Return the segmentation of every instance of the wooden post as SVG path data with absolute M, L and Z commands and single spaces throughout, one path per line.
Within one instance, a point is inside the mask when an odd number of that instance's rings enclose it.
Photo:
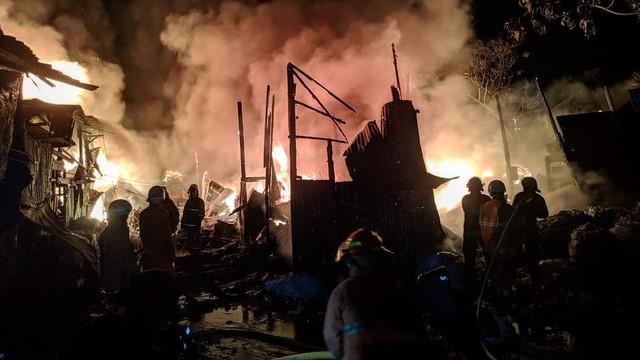
M 608 86 L 605 85 L 604 88 L 605 95 L 609 108 L 610 111 L 615 111 L 615 107 L 614 107 L 610 92 Z
M 272 140 L 272 133 L 273 111 L 269 112 L 269 104 L 270 86 L 267 84 L 265 114 L 264 147 L 264 152 L 263 156 L 264 160 L 263 164 L 265 168 L 265 235 L 267 242 L 270 242 L 270 232 L 269 228 L 271 209 L 271 188 L 273 185 L 272 177 L 271 177 L 273 169 L 272 168 L 271 154 Z
M 292 267 L 295 267 L 298 260 L 296 258 L 296 236 L 295 215 L 297 200 L 297 160 L 296 137 L 296 122 L 295 99 L 295 88 L 293 72 L 294 70 L 292 62 L 287 64 L 287 90 L 289 141 L 290 183 L 290 216 L 289 220 L 291 239 Z
M 246 241 L 244 237 L 244 216 L 245 212 L 244 208 L 247 202 L 246 195 L 246 179 L 245 158 L 244 141 L 243 126 L 242 103 L 237 101 L 238 122 L 239 126 L 240 159 L 241 157 L 241 185 L 239 199 L 240 197 L 240 204 L 239 206 L 241 209 L 239 213 L 240 235 L 241 241 L 244 242 Z
M 546 97 L 539 83 L 538 78 L 535 79 L 537 88 L 541 97 L 546 108 L 549 119 L 563 155 L 565 162 L 567 162 L 566 154 L 564 152 L 564 142 L 562 134 L 559 131 Z
M 335 175 L 333 157 L 332 142 L 331 140 L 327 140 L 327 149 L 328 169 L 328 174 L 329 180 L 333 183 L 335 183 Z
M 511 164 L 509 148 L 508 144 L 508 140 L 506 136 L 506 132 L 505 125 L 501 108 L 501 105 L 498 94 L 495 97 L 497 105 L 497 108 L 500 125 L 504 151 L 505 155 L 506 167 L 507 172 L 508 188 L 507 187 L 508 194 L 513 194 L 513 182 L 514 180 L 511 175 Z
M 397 85 L 399 97 L 399 99 L 402 99 L 402 94 L 400 82 L 398 73 L 397 58 L 396 52 L 395 49 L 395 45 L 396 44 L 392 43 L 392 51 L 395 74 Z
M 535 78 L 537 88 L 540 95 L 546 108 L 548 116 L 554 132 L 557 141 L 565 162 L 570 173 L 575 186 L 579 188 L 576 178 L 566 156 L 564 145 L 564 140 L 562 135 L 559 131 L 546 97 L 539 83 L 538 78 Z
M 84 174 L 80 180 L 80 182 L 77 187 L 78 196 L 74 198 L 78 200 L 74 202 L 74 213 L 73 217 L 74 219 L 80 216 L 84 216 L 89 215 L 85 209 L 84 198 L 84 190 L 85 186 L 84 181 L 88 175 L 86 172 L 86 163 L 85 159 L 83 125 L 82 121 L 73 120 L 76 121 L 77 127 L 78 146 L 79 154 L 79 163 L 82 167 L 82 170 Z M 75 171 L 79 171 L 79 169 Z

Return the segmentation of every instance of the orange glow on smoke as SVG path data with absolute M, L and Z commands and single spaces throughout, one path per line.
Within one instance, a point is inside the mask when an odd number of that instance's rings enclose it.
M 489 170 L 480 171 L 471 164 L 459 159 L 454 160 L 446 160 L 438 162 L 427 161 L 427 167 L 430 173 L 447 178 L 458 176 L 458 178 L 451 180 L 434 190 L 434 194 L 436 205 L 439 210 L 447 212 L 459 205 L 462 198 L 468 191 L 466 184 L 469 178 L 475 176 L 481 177 L 482 179 L 494 176 L 493 171 Z

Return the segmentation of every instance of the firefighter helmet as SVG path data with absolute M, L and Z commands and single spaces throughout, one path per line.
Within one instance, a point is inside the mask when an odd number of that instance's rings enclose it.
M 151 187 L 148 193 L 148 196 L 147 201 L 151 204 L 159 204 L 163 201 L 164 197 L 164 189 L 160 186 L 156 185 L 152 187 Z
M 393 252 L 384 247 L 382 238 L 375 232 L 366 228 L 359 228 L 350 234 L 344 242 L 339 246 L 335 261 L 340 261 L 344 255 L 363 255 L 374 252 L 385 252 L 393 255 Z
M 484 184 L 480 178 L 478 177 L 471 177 L 466 184 L 467 188 L 472 189 L 480 189 L 482 192 Z
M 537 192 L 541 192 L 542 191 L 538 188 L 536 179 L 532 177 L 525 177 L 521 179 L 521 184 L 524 190 L 529 190 Z
M 498 180 L 494 180 L 489 183 L 488 188 L 489 193 L 502 193 L 506 192 L 506 188 L 504 183 L 502 181 Z
M 132 206 L 130 202 L 126 200 L 122 199 L 116 199 L 109 204 L 107 212 L 108 217 L 128 216 L 132 209 Z

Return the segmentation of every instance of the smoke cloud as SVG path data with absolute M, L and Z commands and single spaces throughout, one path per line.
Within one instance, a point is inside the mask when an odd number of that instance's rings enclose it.
M 404 99 L 411 100 L 417 109 L 424 154 L 430 173 L 444 177 L 461 176 L 445 186 L 463 187 L 470 176 L 482 176 L 486 183 L 494 178 L 505 179 L 506 170 L 504 148 L 494 103 L 492 112 L 475 103 L 468 95 L 472 90 L 462 74 L 468 57 L 467 44 L 473 37 L 469 4 L 464 1 L 439 0 L 303 1 L 290 0 L 258 1 L 134 0 L 130 1 L 66 0 L 5 0 L 0 7 L 0 23 L 4 32 L 24 41 L 43 62 L 64 59 L 76 61 L 87 69 L 91 83 L 101 86 L 97 91 L 83 93 L 82 104 L 85 113 L 97 117 L 111 129 L 105 136 L 109 157 L 144 194 L 151 185 L 159 183 L 165 170 L 179 171 L 187 176 L 187 183 L 196 182 L 196 152 L 200 174 L 207 170 L 209 178 L 236 190 L 240 183 L 240 157 L 237 103 L 242 103 L 247 173 L 250 177 L 263 175 L 262 160 L 267 85 L 274 98 L 274 146 L 281 145 L 289 152 L 286 65 L 292 62 L 354 108 L 356 113 L 350 112 L 316 86 L 312 87 L 330 111 L 347 123 L 341 126 L 349 143 L 369 120 L 379 120 L 381 107 L 391 99 L 390 86 L 396 85 L 391 45 L 395 43 L 400 84 Z M 535 117 L 519 118 L 503 104 L 504 117 L 508 128 L 512 164 L 537 177 L 544 191 L 545 161 L 549 145 L 555 139 L 543 106 Z M 299 139 L 298 175 L 326 178 L 326 143 Z M 342 139 L 341 133 L 329 120 L 298 109 L 297 134 Z M 342 155 L 348 144 L 333 144 L 337 181 L 350 181 Z M 555 104 L 562 102 L 562 94 L 572 84 L 556 82 L 548 95 Z M 299 83 L 295 95 L 305 103 L 319 107 Z M 456 162 L 468 165 L 465 170 L 450 171 L 433 164 Z M 549 199 L 551 210 L 572 206 Z M 569 90 L 572 98 L 579 91 L 574 88 Z M 574 109 L 583 102 L 575 98 Z

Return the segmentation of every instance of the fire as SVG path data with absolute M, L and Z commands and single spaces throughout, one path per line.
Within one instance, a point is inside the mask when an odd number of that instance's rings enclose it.
M 90 214 L 90 217 L 101 221 L 105 221 L 106 219 L 105 209 L 104 204 L 104 196 L 101 196 L 96 202 Z
M 76 169 L 78 165 L 78 163 L 74 161 L 69 161 L 65 159 L 63 159 L 64 168 L 66 171 L 70 171 Z M 78 154 L 76 150 L 73 149 L 68 152 L 74 157 L 72 158 L 76 159 L 78 158 Z
M 120 165 L 120 166 L 108 160 L 106 156 L 102 152 L 98 154 L 97 162 L 101 175 L 97 173 L 98 177 L 94 180 L 93 189 L 104 192 L 117 185 L 120 178 L 126 178 L 124 167 Z M 90 217 L 103 221 L 105 220 L 104 195 L 102 195 L 96 202 L 92 211 Z
M 236 203 L 237 195 L 235 192 L 231 192 L 233 193 L 227 197 L 224 201 L 228 209 L 233 209 L 236 207 Z
M 447 212 L 459 205 L 462 198 L 468 191 L 466 187 L 466 183 L 469 178 L 475 176 L 479 176 L 482 178 L 494 176 L 492 170 L 479 171 L 463 160 L 457 159 L 455 160 L 446 160 L 438 162 L 427 161 L 427 166 L 430 172 L 442 177 L 459 177 L 442 185 L 434 191 L 435 202 L 439 210 Z
M 58 104 L 73 104 L 81 102 L 81 94 L 86 90 L 53 80 L 51 80 L 55 87 L 50 86 L 35 76 L 25 76 L 23 83 L 23 99 L 32 99 L 36 98 L 49 103 Z M 52 61 L 50 63 L 53 68 L 73 78 L 82 82 L 89 82 L 88 76 L 86 70 L 76 62 L 62 61 Z
M 276 177 L 281 185 L 282 185 L 282 189 L 280 190 L 281 196 L 281 202 L 285 202 L 290 201 L 291 194 L 290 191 L 290 183 L 288 165 L 288 158 L 283 146 L 279 144 L 274 147 L 272 154 L 273 158 L 277 164 L 277 168 L 280 170 L 276 173 Z
M 462 198 L 468 191 L 466 187 L 466 183 L 469 178 L 473 176 L 478 176 L 482 178 L 489 178 L 494 176 L 493 170 L 479 170 L 471 164 L 459 159 L 448 159 L 439 162 L 427 161 L 427 166 L 431 173 L 436 174 L 442 177 L 459 177 L 444 184 L 434 191 L 434 195 L 437 208 L 441 211 L 447 212 L 459 205 Z M 288 173 L 288 158 L 283 146 L 279 143 L 274 149 L 272 155 L 278 166 L 277 178 L 284 187 L 281 191 L 282 195 L 282 202 L 290 201 L 289 171 Z M 316 177 L 310 177 L 306 175 L 301 176 L 305 179 L 311 179 Z M 259 185 L 259 190 L 264 191 L 264 185 Z
M 119 179 L 123 174 L 123 170 L 115 164 L 107 160 L 106 156 L 102 153 L 98 154 L 97 162 L 102 176 L 95 179 L 93 187 L 95 190 L 102 191 L 107 190 L 107 189 L 116 185 Z

